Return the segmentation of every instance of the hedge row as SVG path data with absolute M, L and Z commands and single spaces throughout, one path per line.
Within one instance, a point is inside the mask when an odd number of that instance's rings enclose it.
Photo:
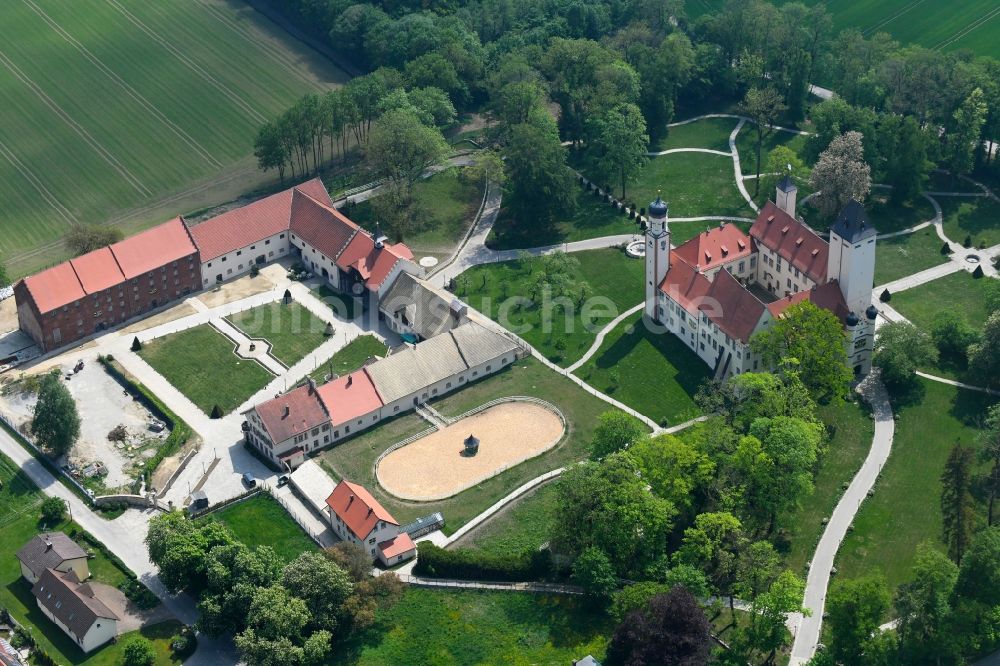
M 132 491 L 137 493 L 143 477 L 150 477 L 160 463 L 167 457 L 174 454 L 184 446 L 192 434 L 191 428 L 144 385 L 129 378 L 111 356 L 101 356 L 99 360 L 112 377 L 126 390 L 135 397 L 155 416 L 166 423 L 172 430 L 163 445 L 159 447 L 154 455 L 143 463 Z
M 429 577 L 492 581 L 506 581 L 519 582 L 543 580 L 549 577 L 552 571 L 551 555 L 547 550 L 527 552 L 509 555 L 492 554 L 470 549 L 445 550 L 429 542 L 419 542 L 418 547 L 418 559 L 413 571 L 415 575 Z

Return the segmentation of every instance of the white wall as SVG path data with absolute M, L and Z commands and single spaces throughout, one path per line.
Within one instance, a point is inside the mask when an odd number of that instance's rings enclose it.
M 209 287 L 217 283 L 217 276 L 221 274 L 222 280 L 226 281 L 249 272 L 257 257 L 264 255 L 265 259 L 263 266 L 287 255 L 290 247 L 288 236 L 290 232 L 286 230 L 272 236 L 221 256 L 202 263 L 201 271 L 203 287 Z

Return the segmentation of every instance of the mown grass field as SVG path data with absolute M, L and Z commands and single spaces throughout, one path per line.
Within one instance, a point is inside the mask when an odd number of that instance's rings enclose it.
M 334 374 L 341 376 L 352 372 L 362 366 L 368 358 L 373 356 L 384 357 L 387 352 L 386 346 L 372 335 L 361 335 L 353 340 L 337 352 L 324 364 L 312 372 L 310 376 L 318 382 L 324 382 L 327 376 Z
M 835 32 L 853 26 L 868 36 L 879 31 L 888 33 L 901 42 L 918 44 L 930 48 L 949 51 L 967 49 L 979 55 L 1000 56 L 1000 9 L 993 0 L 964 0 L 960 2 L 925 2 L 910 0 L 804 0 L 806 5 L 825 4 L 833 19 Z M 722 8 L 725 0 L 692 0 L 685 5 L 688 15 L 693 17 Z M 777 0 L 776 4 L 783 4 L 782 0 Z
M 249 337 L 255 339 L 262 338 L 271 343 L 271 354 L 286 366 L 290 367 L 302 359 L 327 339 L 325 335 L 326 324 L 302 305 L 294 301 L 287 305 L 282 302 L 275 302 L 237 313 L 228 317 L 229 321 Z
M 225 414 L 239 406 L 273 379 L 271 372 L 255 361 L 241 359 L 234 354 L 234 343 L 207 323 L 196 327 L 147 342 L 139 353 L 143 359 L 206 414 L 210 414 L 216 404 Z
M 962 244 L 968 238 L 972 247 L 992 246 L 1000 243 L 1000 204 L 986 198 L 965 198 L 941 196 L 937 198 L 941 206 L 945 233 L 951 241 Z
M 492 518 L 473 531 L 469 537 L 458 541 L 458 546 L 471 548 L 489 553 L 505 555 L 537 550 L 549 540 L 550 529 L 556 506 L 556 485 L 554 481 L 538 488 L 520 499 L 505 511 Z
M 296 558 L 300 553 L 317 549 L 316 545 L 275 499 L 265 493 L 261 493 L 250 498 L 219 510 L 208 515 L 203 520 L 221 522 L 230 528 L 237 539 L 249 547 L 269 545 L 283 561 L 289 562 Z
M 954 311 L 976 330 L 981 329 L 987 318 L 986 289 L 994 283 L 987 277 L 976 279 L 969 272 L 960 271 L 910 289 L 893 294 L 890 304 L 902 314 L 915 324 L 926 330 L 930 330 L 938 313 L 947 310 Z
M 948 261 L 948 256 L 940 254 L 943 243 L 931 227 L 910 234 L 877 240 L 876 256 L 875 285 L 882 285 Z
M 324 58 L 303 46 L 248 6 L 228 0 L 141 2 L 130 0 L 60 2 L 52 0 L 4 3 L 0 32 L 0 96 L 4 101 L 4 121 L 0 127 L 0 254 L 15 277 L 65 257 L 60 238 L 72 222 L 117 224 L 127 233 L 198 207 L 223 201 L 264 182 L 251 153 L 257 126 L 283 111 L 304 93 L 328 89 L 345 81 L 346 75 Z
M 911 579 L 913 558 L 918 544 L 928 541 L 943 550 L 940 477 L 952 447 L 958 440 L 964 446 L 976 447 L 979 432 L 976 427 L 995 398 L 979 393 L 920 379 L 924 393 L 920 401 L 899 409 L 891 455 L 883 470 L 872 497 L 863 504 L 853 523 L 854 527 L 841 546 L 836 562 L 838 577 L 852 578 L 881 571 L 893 587 Z
M 580 189 L 575 210 L 548 225 L 539 224 L 536 220 L 528 220 L 523 224 L 513 219 L 508 208 L 501 208 L 499 217 L 489 235 L 486 243 L 489 248 L 497 250 L 524 249 L 577 241 L 613 235 L 639 234 L 640 230 L 636 222 L 593 194 Z M 639 205 L 646 207 L 648 201 Z
M 661 139 L 651 150 L 655 152 L 671 149 L 696 147 L 729 152 L 728 138 L 738 122 L 735 118 L 706 118 L 700 120 L 670 127 L 666 136 Z

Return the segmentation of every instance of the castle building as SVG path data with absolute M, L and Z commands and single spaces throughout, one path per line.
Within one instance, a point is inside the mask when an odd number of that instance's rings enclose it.
M 755 333 L 765 330 L 793 304 L 806 300 L 833 313 L 845 325 L 848 362 L 856 374 L 866 374 L 871 367 L 877 309 L 872 302 L 877 231 L 870 223 L 861 204 L 853 200 L 840 213 L 826 241 L 795 217 L 796 187 L 787 175 L 777 186 L 776 202 L 766 203 L 747 234 L 735 225 L 725 223 L 706 231 L 675 248 L 671 248 L 667 203 L 658 198 L 650 204 L 646 236 L 646 316 L 680 339 L 714 370 L 718 379 L 745 372 L 763 370 L 761 358 L 751 350 L 750 341 Z

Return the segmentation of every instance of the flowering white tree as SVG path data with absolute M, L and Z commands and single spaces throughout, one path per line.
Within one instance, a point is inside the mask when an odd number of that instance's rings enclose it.
M 871 170 L 868 164 L 864 162 L 862 141 L 863 137 L 860 132 L 851 131 L 834 138 L 826 150 L 822 153 L 810 176 L 810 184 L 817 191 L 816 206 L 824 217 L 833 217 L 852 199 L 863 202 L 871 190 Z

